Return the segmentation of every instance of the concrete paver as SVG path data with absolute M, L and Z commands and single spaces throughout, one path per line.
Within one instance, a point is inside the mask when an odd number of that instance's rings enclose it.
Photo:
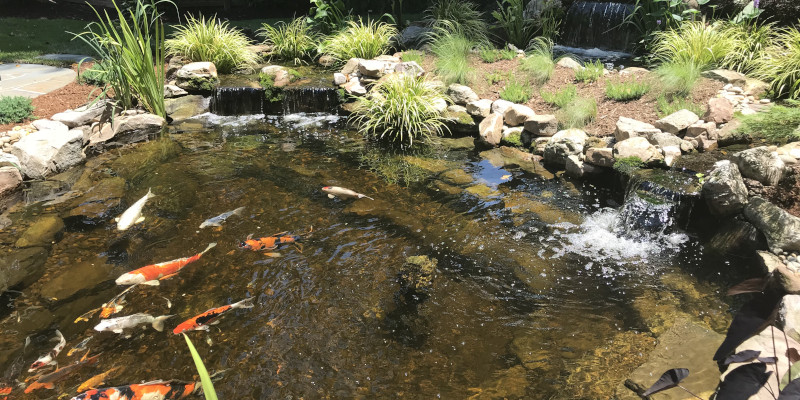
M 22 96 L 30 98 L 34 98 L 38 96 L 63 87 L 74 81 L 77 75 L 74 71 L 70 69 L 34 64 L 19 64 L 10 63 L 6 64 L 0 64 L 0 96 Z

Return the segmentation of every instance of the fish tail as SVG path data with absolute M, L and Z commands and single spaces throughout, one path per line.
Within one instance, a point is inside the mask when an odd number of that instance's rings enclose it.
M 162 316 L 156 317 L 154 321 L 152 322 L 152 326 L 156 331 L 161 332 L 164 330 L 164 321 L 174 316 L 175 315 L 164 315 Z
M 209 244 L 206 249 L 201 252 L 200 254 L 203 254 L 207 252 L 216 246 L 218 244 L 215 242 L 213 242 Z
M 251 298 L 247 298 L 236 303 L 232 305 L 232 308 L 253 308 L 254 306 L 254 299 L 252 296 Z
M 243 206 L 238 208 L 237 207 L 234 211 L 233 209 L 233 215 L 241 216 L 243 213 L 245 209 L 245 207 Z
M 146 195 L 149 199 L 149 197 L 153 197 L 156 195 L 152 193 L 151 188 L 148 188 L 148 191 Z
M 361 197 L 366 198 L 372 200 L 374 200 L 374 198 L 362 194 Z

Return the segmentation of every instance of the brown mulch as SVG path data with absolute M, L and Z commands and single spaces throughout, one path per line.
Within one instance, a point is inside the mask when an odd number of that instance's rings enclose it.
M 101 91 L 97 86 L 80 84 L 75 81 L 57 90 L 44 94 L 32 99 L 34 119 L 39 119 L 48 118 L 55 114 L 69 109 L 73 109 L 89 102 Z M 19 123 L 0 125 L 0 132 L 7 131 L 18 125 L 25 125 L 31 122 L 31 120 L 27 120 Z M 84 70 L 91 67 L 91 63 L 85 63 L 81 66 Z M 77 64 L 73 64 L 72 69 L 77 71 Z

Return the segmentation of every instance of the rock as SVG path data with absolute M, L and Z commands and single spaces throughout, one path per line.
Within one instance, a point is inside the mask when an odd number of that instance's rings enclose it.
M 41 247 L 31 247 L 13 251 L 0 258 L 0 292 L 3 292 L 10 288 L 14 288 L 21 284 L 26 286 L 34 282 L 41 273 L 47 259 L 48 254 L 47 250 Z
M 747 77 L 743 74 L 735 71 L 720 69 L 716 69 L 714 70 L 706 71 L 702 73 L 702 76 L 711 79 L 717 80 L 727 84 L 730 84 L 736 86 L 740 86 L 745 84 Z
M 582 178 L 589 175 L 595 175 L 602 171 L 592 164 L 585 163 L 581 160 L 579 156 L 575 155 L 571 155 L 567 157 L 565 166 L 566 174 L 574 178 Z
M 0 167 L 6 166 L 19 167 L 20 163 L 19 159 L 17 157 L 12 154 L 3 152 L 0 152 Z
M 100 117 L 106 107 L 107 103 L 106 101 L 99 101 L 92 104 L 78 108 L 74 110 L 69 110 L 53 115 L 50 119 L 54 121 L 60 122 L 70 128 L 91 124 L 95 119 Z
M 702 194 L 711 213 L 718 216 L 726 216 L 736 214 L 740 212 L 748 202 L 748 192 L 743 180 L 736 165 L 728 160 L 723 160 L 716 163 L 713 170 L 709 173 L 703 185 Z
M 478 117 L 484 118 L 488 116 L 491 112 L 492 101 L 488 99 L 480 99 L 482 100 L 473 101 L 466 104 L 466 111 L 472 115 Z
M 565 165 L 568 157 L 571 155 L 579 155 L 583 153 L 583 149 L 588 137 L 586 133 L 579 129 L 566 129 L 558 132 L 551 137 L 544 149 L 544 162 L 552 164 Z
M 469 135 L 474 136 L 475 134 L 480 132 L 478 124 L 474 120 L 466 111 L 464 107 L 455 105 L 450 105 L 443 116 L 450 132 L 453 134 Z
M 707 110 L 703 117 L 703 120 L 713 122 L 717 124 L 723 124 L 729 122 L 733 117 L 734 110 L 731 101 L 723 97 L 716 97 L 710 99 L 708 103 Z
M 169 99 L 165 99 L 165 108 L 168 116 L 172 119 L 174 123 L 208 112 L 210 108 L 210 98 L 199 95 L 188 95 L 177 98 Z
M 556 64 L 557 66 L 574 70 L 580 70 L 584 68 L 579 62 L 572 58 L 568 57 L 562 57 Z
M 650 71 L 644 68 L 638 67 L 627 67 L 619 72 L 621 76 L 628 76 L 645 75 L 650 73 Z
M 616 124 L 616 128 L 614 135 L 617 141 L 622 141 L 634 137 L 645 136 L 650 133 L 662 132 L 654 126 L 637 120 L 625 117 L 619 117 L 619 118 Z
M 716 124 L 713 122 L 705 122 L 700 120 L 688 128 L 685 137 L 688 138 L 692 138 L 702 136 L 706 137 L 713 140 L 717 140 L 718 137 L 716 128 Z
M 752 96 L 757 99 L 761 98 L 769 90 L 770 86 L 767 82 L 752 78 L 747 78 L 745 83 L 743 87 L 743 92 L 747 95 Z
M 699 151 L 706 152 L 712 151 L 718 149 L 718 141 L 716 140 L 709 139 L 705 136 L 698 136 L 696 139 L 698 143 L 697 148 Z
M 81 162 L 85 156 L 82 154 L 83 132 L 79 130 L 71 130 L 65 133 L 46 130 L 35 132 L 23 138 L 12 146 L 11 153 L 19 159 L 21 172 L 27 177 L 35 179 L 41 179 L 50 174 L 63 171 Z
M 492 113 L 479 124 L 479 137 L 480 141 L 492 146 L 498 146 L 502 138 L 503 118 L 502 114 Z
M 118 147 L 126 144 L 140 142 L 154 137 L 160 133 L 167 125 L 166 120 L 154 114 L 137 114 L 129 116 L 118 116 L 109 123 L 104 124 L 101 129 L 89 135 L 88 140 L 88 144 L 94 151 L 103 150 L 112 147 Z
M 332 56 L 327 54 L 322 54 L 317 61 L 318 62 L 316 63 L 325 68 L 329 68 L 333 67 L 336 63 L 336 59 Z
M 395 63 L 394 72 L 412 75 L 412 76 L 419 77 L 423 75 L 425 71 L 417 62 L 413 61 L 406 62 L 400 62 L 396 64 Z
M 358 72 L 358 68 L 362 59 L 358 58 L 352 58 L 347 61 L 347 62 L 343 67 L 341 71 L 340 71 L 343 75 L 348 76 L 350 75 Z
M 169 85 L 169 84 L 164 86 L 164 95 L 165 99 L 181 97 L 182 96 L 189 95 L 187 91 L 175 85 Z
M 524 123 L 524 127 L 525 131 L 529 132 L 533 135 L 539 137 L 552 137 L 558 130 L 558 121 L 554 115 L 544 114 L 546 115 L 534 115 L 529 117 Z
M 800 142 L 791 142 L 778 148 L 777 153 L 782 156 L 783 155 L 789 156 L 795 159 L 800 159 Z M 0 162 L 3 156 L 0 155 Z M 0 165 L 2 165 L 1 161 Z
M 441 114 L 445 112 L 447 109 L 448 105 L 446 100 L 442 98 L 437 98 L 433 101 L 434 109 L 437 111 Z
M 489 379 L 481 384 L 478 392 L 474 395 L 470 396 L 470 400 L 492 400 L 521 399 L 525 398 L 527 393 L 527 389 L 530 384 L 527 378 L 528 371 L 521 365 L 517 365 L 506 370 L 496 373 Z
M 765 146 L 745 150 L 732 155 L 732 161 L 736 162 L 743 177 L 756 180 L 766 185 L 777 185 L 782 178 L 785 170 L 785 165 L 776 152 L 771 151 Z
M 356 77 L 352 77 L 347 83 L 342 86 L 347 93 L 357 95 L 365 95 L 367 91 L 365 87 L 361 84 L 360 79 Z
M 506 124 L 512 127 L 523 125 L 528 119 L 536 115 L 534 111 L 530 108 L 526 106 L 519 104 L 513 104 L 503 113 L 505 125 Z
M 585 155 L 585 162 L 598 166 L 605 167 L 613 167 L 614 162 L 613 149 L 611 148 L 602 148 L 594 147 L 588 149 Z
M 764 267 L 766 273 L 771 275 L 780 285 L 786 293 L 795 295 L 800 293 L 800 274 L 798 271 L 788 268 L 778 256 L 772 253 L 765 251 L 756 251 L 760 258 L 762 267 Z
M 402 31 L 396 38 L 398 44 L 401 49 L 420 49 L 425 43 L 429 41 L 430 34 L 433 30 L 431 27 L 422 25 L 411 25 L 402 30 Z
M 698 116 L 691 111 L 684 109 L 682 109 L 655 122 L 653 126 L 663 131 L 677 135 L 678 133 L 692 125 L 700 119 Z
M 474 91 L 470 87 L 458 84 L 451 84 L 447 89 L 446 93 L 452 100 L 456 104 L 465 105 L 470 102 L 479 100 L 480 99 Z
M 676 161 L 682 156 L 682 152 L 679 146 L 666 146 L 661 148 L 664 159 L 664 164 L 669 167 L 673 166 Z
M 273 82 L 273 86 L 278 88 L 287 86 L 291 81 L 291 77 L 288 68 L 282 66 L 276 65 L 270 65 L 262 68 L 260 72 L 264 75 L 272 77 Z
M 85 261 L 71 264 L 70 267 L 59 272 L 50 277 L 41 287 L 39 292 L 42 297 L 51 300 L 64 300 L 72 297 L 82 291 L 90 290 L 100 284 L 114 277 L 110 275 L 114 266 L 105 264 L 99 261 L 96 264 Z M 75 278 L 80 276 L 80 280 Z
M 50 130 L 56 132 L 60 132 L 64 133 L 68 131 L 69 127 L 63 123 L 58 121 L 55 121 L 47 119 L 42 119 L 40 120 L 36 120 L 31 123 L 37 130 Z
M 446 110 L 449 112 L 456 113 L 467 113 L 467 111 L 466 107 L 458 105 L 452 104 L 454 105 L 449 105 Z
M 491 112 L 494 113 L 504 114 L 506 110 L 514 104 L 512 102 L 500 99 L 496 100 L 492 103 Z
M 16 191 L 22 184 L 22 176 L 18 168 L 11 166 L 2 166 L 0 169 L 0 199 L 1 199 Z
M 778 312 L 778 316 L 777 320 L 779 328 L 790 337 L 796 341 L 800 341 L 800 295 L 786 295 L 782 297 Z
M 788 251 L 800 251 L 800 218 L 795 217 L 779 207 L 758 196 L 753 196 L 744 208 L 744 214 L 747 220 L 751 223 L 765 235 L 768 244 L 773 253 L 779 250 Z
M 376 60 L 362 60 L 359 62 L 358 71 L 362 76 L 373 78 L 380 78 L 385 75 L 394 71 L 398 61 L 385 61 L 374 59 Z
M 93 224 L 110 219 L 116 215 L 120 208 L 122 199 L 124 197 L 126 181 L 120 177 L 111 177 L 102 180 L 90 188 L 81 196 L 73 200 L 68 207 L 69 211 L 66 213 L 65 218 L 77 218 L 81 223 L 88 224 Z
M 64 223 L 62 219 L 53 215 L 48 215 L 42 217 L 32 224 L 20 237 L 14 245 L 19 248 L 49 246 L 56 237 L 64 228 Z
M 660 132 L 648 133 L 646 136 L 647 140 L 652 144 L 661 148 L 669 146 L 674 146 L 679 147 L 682 141 L 682 139 L 670 133 L 664 132 L 658 131 Z
M 343 74 L 337 72 L 333 74 L 333 81 L 336 86 L 344 85 L 347 81 L 347 77 Z
M 216 66 L 211 62 L 193 62 L 183 66 L 176 72 L 176 85 L 190 93 L 211 93 L 219 84 Z
M 613 148 L 613 154 L 615 159 L 634 157 L 637 157 L 646 164 L 663 161 L 663 154 L 645 138 L 641 137 L 634 137 L 616 143 Z

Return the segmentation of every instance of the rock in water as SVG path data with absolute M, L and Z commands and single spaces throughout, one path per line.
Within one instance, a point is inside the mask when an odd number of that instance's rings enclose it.
M 744 150 L 734 154 L 732 160 L 736 162 L 742 175 L 747 178 L 754 179 L 766 185 L 775 185 L 779 183 L 783 176 L 785 169 L 785 165 L 776 152 L 771 151 L 765 146 Z
M 551 164 L 566 165 L 567 159 L 570 155 L 579 155 L 583 153 L 583 149 L 586 143 L 588 137 L 586 133 L 579 129 L 569 129 L 560 131 L 551 137 L 544 150 L 544 161 Z
M 765 235 L 770 248 L 774 252 L 778 250 L 795 251 L 800 251 L 800 218 L 795 217 L 779 207 L 760 197 L 756 196 L 750 198 L 748 205 L 744 209 L 744 214 L 748 221 L 750 222 Z
M 25 247 L 46 246 L 49 245 L 64 228 L 64 224 L 62 219 L 53 215 L 44 216 L 30 226 L 21 236 L 17 241 L 15 246 L 20 248 Z
M 703 186 L 702 193 L 709 208 L 712 213 L 719 216 L 733 215 L 741 211 L 748 200 L 748 192 L 737 166 L 728 160 L 724 160 L 716 163 L 713 170 L 710 173 Z
M 84 158 L 82 153 L 83 135 L 82 130 L 71 130 L 65 133 L 56 131 L 44 130 L 35 132 L 23 138 L 12 146 L 11 153 L 19 159 L 21 172 L 27 177 L 35 179 L 41 179 L 48 175 L 63 171 L 81 162 Z

